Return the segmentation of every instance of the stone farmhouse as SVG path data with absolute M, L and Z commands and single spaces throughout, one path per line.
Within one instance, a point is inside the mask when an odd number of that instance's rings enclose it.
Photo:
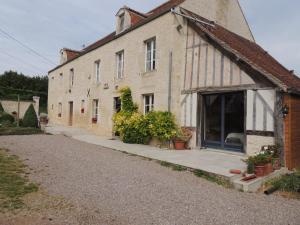
M 121 107 L 119 95 L 120 88 L 127 86 L 131 88 L 134 101 L 139 105 L 140 112 L 147 113 L 152 110 L 170 111 L 176 116 L 178 124 L 191 130 L 194 134 L 190 144 L 192 148 L 218 149 L 230 152 L 239 152 L 250 155 L 260 150 L 263 145 L 279 144 L 282 148 L 282 158 L 289 169 L 300 165 L 300 122 L 300 80 L 295 74 L 284 67 L 255 42 L 238 0 L 171 0 L 146 13 L 142 13 L 125 6 L 118 11 L 115 17 L 115 31 L 80 51 L 65 48 L 61 50 L 61 60 L 59 65 L 49 72 L 49 92 L 48 107 L 50 123 L 87 129 L 96 134 L 110 137 L 114 135 L 112 117 Z

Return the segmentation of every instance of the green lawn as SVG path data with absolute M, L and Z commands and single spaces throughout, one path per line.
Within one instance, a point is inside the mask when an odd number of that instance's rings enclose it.
M 32 183 L 25 177 L 26 167 L 18 158 L 17 156 L 10 155 L 7 151 L 0 149 L 0 212 L 3 212 L 22 208 L 26 205 L 23 202 L 22 197 L 30 193 L 38 191 L 38 186 Z

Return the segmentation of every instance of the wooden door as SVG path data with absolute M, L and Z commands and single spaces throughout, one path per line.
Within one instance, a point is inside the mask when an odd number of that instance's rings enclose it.
M 69 102 L 69 126 L 72 126 L 73 124 L 73 102 Z

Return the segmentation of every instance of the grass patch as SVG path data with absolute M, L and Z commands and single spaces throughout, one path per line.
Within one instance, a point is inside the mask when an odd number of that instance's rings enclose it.
M 203 178 L 211 182 L 213 182 L 224 187 L 228 188 L 232 188 L 232 184 L 227 180 L 221 177 L 214 175 L 211 174 L 207 172 L 200 170 L 194 170 L 193 172 L 195 176 Z
M 3 127 L 1 128 L 0 129 L 0 136 L 17 135 L 26 135 L 41 134 L 44 132 L 38 128 L 34 128 L 16 127 Z
M 30 193 L 38 191 L 38 186 L 32 183 L 24 176 L 26 171 L 25 172 L 26 166 L 15 156 L 9 155 L 7 151 L 0 149 L 0 212 L 4 212 L 6 211 L 19 209 L 24 207 L 25 205 L 23 202 L 22 197 Z
M 289 174 L 284 175 L 269 182 L 269 184 L 277 188 L 278 188 L 278 190 L 285 193 L 289 193 L 298 198 L 300 198 L 300 170 L 297 170 L 296 172 Z
M 186 167 L 179 165 L 174 164 L 164 161 L 160 161 L 160 165 L 166 167 L 171 168 L 175 171 L 186 171 L 187 169 Z

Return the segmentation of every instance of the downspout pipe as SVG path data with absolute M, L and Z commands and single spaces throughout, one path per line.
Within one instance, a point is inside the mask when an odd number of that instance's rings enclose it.
M 173 54 L 171 50 L 169 53 L 169 75 L 168 90 L 168 112 L 171 112 L 171 107 L 172 91 L 172 74 L 173 58 Z

